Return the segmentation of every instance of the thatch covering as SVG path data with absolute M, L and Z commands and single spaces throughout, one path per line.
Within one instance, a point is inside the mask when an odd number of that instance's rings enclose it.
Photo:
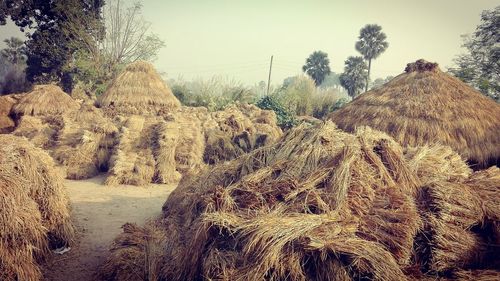
M 57 86 L 53 85 L 39 85 L 34 87 L 33 91 L 23 96 L 12 109 L 12 113 L 18 117 L 26 115 L 38 116 L 41 115 L 57 115 L 79 109 L 79 104 Z
M 117 246 L 103 268 L 103 273 L 110 280 L 132 280 L 137 271 L 142 276 L 153 275 L 162 280 L 410 280 L 440 277 L 449 278 L 472 276 L 498 276 L 493 252 L 498 246 L 489 242 L 496 237 L 490 226 L 499 221 L 495 218 L 500 194 L 493 191 L 500 183 L 495 169 L 470 175 L 470 171 L 456 163 L 455 155 L 444 149 L 433 148 L 435 156 L 421 150 L 404 153 L 403 149 L 387 135 L 361 127 L 352 135 L 338 130 L 330 121 L 315 127 L 305 124 L 290 130 L 274 144 L 256 150 L 229 162 L 206 168 L 204 172 L 192 177 L 185 177 L 163 206 L 163 218 L 134 233 L 126 232 L 117 239 Z M 159 228 L 167 236 L 149 243 L 164 249 L 159 253 L 148 254 L 147 247 L 128 247 L 126 241 L 148 241 L 143 234 Z M 432 181 L 432 169 L 422 169 L 423 162 L 435 166 L 437 170 L 451 174 Z M 133 250 L 133 257 L 140 257 L 132 263 L 125 260 L 129 253 L 125 249 Z M 150 268 L 144 266 L 148 260 L 160 261 Z M 485 268 L 486 271 L 465 271 Z M 419 163 L 412 166 L 412 159 Z
M 74 234 L 69 212 L 69 201 L 65 193 L 61 176 L 54 167 L 52 159 L 43 151 L 35 147 L 25 139 L 9 135 L 0 135 L 0 274 L 0 280 L 41 280 L 41 274 L 38 263 L 47 253 L 49 249 L 64 246 L 72 241 Z
M 204 123 L 206 145 L 203 157 L 205 163 L 210 164 L 214 164 L 223 161 L 228 161 L 262 146 L 273 143 L 282 135 L 282 131 L 277 125 L 276 116 L 273 111 L 262 110 L 253 105 L 241 104 L 229 106 L 224 111 L 218 111 L 211 114 L 211 119 Z
M 110 85 L 104 94 L 98 100 L 98 105 L 104 109 L 107 114 L 114 115 L 118 113 L 148 115 L 156 115 L 175 110 L 180 107 L 180 103 L 150 63 L 142 61 L 138 61 L 128 65 L 125 69 Z
M 438 143 L 450 146 L 455 151 L 461 155 L 477 168 L 483 168 L 500 163 L 500 105 L 454 77 L 442 72 L 436 65 L 421 61 L 408 65 L 407 72 L 398 76 L 380 88 L 366 92 L 355 99 L 347 105 L 331 114 L 331 118 L 340 128 L 352 132 L 359 126 L 368 126 L 385 132 L 392 136 L 397 141 L 406 146 L 419 146 L 427 144 Z

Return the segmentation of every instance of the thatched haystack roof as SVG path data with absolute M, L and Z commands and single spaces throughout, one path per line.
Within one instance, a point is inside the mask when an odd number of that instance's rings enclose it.
M 0 135 L 0 266 L 0 280 L 41 280 L 41 273 L 38 263 L 48 254 L 48 250 L 67 245 L 72 242 L 74 234 L 69 211 L 69 201 L 65 193 L 61 176 L 55 168 L 52 159 L 43 151 L 35 147 L 25 139 L 9 135 Z
M 118 112 L 123 113 L 145 115 L 156 115 L 160 113 L 172 111 L 180 107 L 180 103 L 169 88 L 161 78 L 154 68 L 152 64 L 143 61 L 139 61 L 129 64 L 124 70 L 110 85 L 104 94 L 98 100 L 98 105 L 103 108 L 111 114 Z
M 369 91 L 356 98 L 346 106 L 331 114 L 330 119 L 336 123 L 340 128 L 351 132 L 360 126 L 368 126 L 385 132 L 392 136 L 397 141 L 406 146 L 418 146 L 430 143 L 438 143 L 450 146 L 477 168 L 486 167 L 500 163 L 500 105 L 454 77 L 442 72 L 435 64 L 420 60 L 415 63 L 408 65 L 405 72 L 378 89 Z
M 289 131 L 273 145 L 258 149 L 229 162 L 210 167 L 196 176 L 183 178 L 177 189 L 170 195 L 163 207 L 163 217 L 153 224 L 124 233 L 117 239 L 115 247 L 102 272 L 110 281 L 138 274 L 168 280 L 372 280 L 412 280 L 438 276 L 453 278 L 458 275 L 485 276 L 498 276 L 497 268 L 490 256 L 496 246 L 486 243 L 497 234 L 488 226 L 498 222 L 494 205 L 500 197 L 498 193 L 487 199 L 482 193 L 492 195 L 491 190 L 500 185 L 496 170 L 471 174 L 466 166 L 446 163 L 450 153 L 444 149 L 434 149 L 439 155 L 430 156 L 425 150 L 405 154 L 401 146 L 385 134 L 366 128 L 359 128 L 353 135 L 340 131 L 330 122 L 316 126 L 303 124 Z M 432 172 L 421 167 L 422 163 L 430 163 L 443 172 L 449 167 L 450 177 L 441 176 L 439 180 L 429 180 Z M 129 246 L 129 241 L 135 241 L 139 244 L 151 244 L 162 250 L 158 253 L 149 253 L 146 247 Z M 143 262 L 126 262 L 126 258 L 132 256 L 155 262 L 153 267 L 145 267 Z M 146 235 L 154 229 L 162 229 L 166 237 L 159 239 Z M 477 272 L 467 272 L 463 270 L 479 268 L 492 270 Z M 415 173 L 425 177 L 428 184 L 423 184 Z M 417 167 L 412 167 L 412 159 L 420 161 Z
M 79 104 L 74 100 L 59 87 L 55 85 L 36 85 L 32 91 L 22 97 L 12 109 L 12 113 L 17 116 L 28 115 L 36 116 L 41 115 L 58 115 L 75 110 L 79 109 Z

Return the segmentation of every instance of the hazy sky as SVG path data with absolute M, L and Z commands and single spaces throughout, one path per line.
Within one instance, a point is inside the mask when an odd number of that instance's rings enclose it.
M 255 0 L 251 1 L 231 0 L 143 0 L 143 17 L 151 22 L 153 30 L 167 43 L 160 53 L 155 65 L 170 78 L 182 77 L 187 80 L 198 77 L 208 78 L 214 75 L 233 77 L 247 84 L 253 84 L 267 79 L 270 55 L 274 55 L 272 82 L 278 83 L 287 77 L 300 73 L 305 60 L 314 50 L 321 50 L 328 53 L 333 71 L 341 73 L 346 57 L 358 54 L 354 47 L 359 31 L 365 24 L 374 23 L 381 25 L 388 38 L 389 48 L 372 65 L 373 78 L 400 74 L 407 63 L 420 58 L 438 62 L 443 69 L 452 65 L 452 59 L 461 52 L 462 34 L 473 32 L 479 22 L 481 11 L 500 5 L 500 0 L 343 0 L 301 0 Z M 12 33 L 12 28 L 0 27 L 0 39 Z

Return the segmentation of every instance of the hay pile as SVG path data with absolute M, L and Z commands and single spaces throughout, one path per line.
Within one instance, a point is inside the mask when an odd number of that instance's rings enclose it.
M 492 165 L 500 165 L 500 105 L 461 81 L 441 71 L 436 64 L 420 60 L 407 66 L 404 73 L 398 76 L 380 88 L 366 92 L 355 99 L 347 105 L 331 114 L 330 119 L 336 123 L 341 129 L 352 132 L 359 126 L 368 126 L 387 133 L 404 146 L 420 146 L 431 143 L 438 143 L 449 146 L 455 151 L 468 160 L 474 169 L 486 168 Z
M 97 104 L 105 110 L 106 114 L 113 116 L 120 114 L 158 115 L 172 111 L 180 107 L 180 103 L 150 63 L 142 61 L 138 61 L 130 64 L 124 70 L 110 85 L 104 94 L 98 99 Z
M 56 171 L 52 160 L 46 153 L 35 147 L 25 139 L 9 135 L 0 135 L 0 274 L 0 280 L 41 280 L 39 262 L 48 254 L 48 250 L 67 245 L 73 240 L 74 232 L 70 219 L 68 199 L 65 194 L 61 176 Z
M 118 130 L 111 120 L 104 117 L 100 110 L 89 104 L 82 104 L 80 109 L 62 117 L 63 126 L 57 134 L 57 143 L 52 150 L 52 154 L 55 160 L 60 164 L 66 167 L 66 177 L 70 179 L 83 179 L 95 176 L 100 172 L 108 171 L 108 163 L 116 140 L 115 140 Z
M 205 141 L 206 145 L 203 157 L 204 162 L 208 164 L 215 164 L 219 162 L 231 160 L 243 154 L 265 145 L 270 144 L 277 140 L 282 134 L 281 130 L 277 125 L 276 116 L 273 111 L 262 110 L 253 105 L 241 104 L 231 106 L 222 111 L 218 111 L 211 114 L 211 118 L 204 124 L 205 132 Z
M 127 184 L 132 185 L 146 185 L 150 183 L 173 183 L 179 181 L 181 176 L 176 167 L 176 148 L 180 138 L 181 134 L 179 125 L 173 122 L 168 122 L 160 117 L 146 117 L 137 115 L 133 115 L 128 117 L 123 117 L 122 125 L 117 139 L 117 144 L 114 148 L 110 161 L 110 169 L 105 183 L 109 185 Z
M 200 175 L 183 178 L 177 189 L 170 195 L 163 208 L 163 218 L 135 233 L 123 233 L 117 240 L 115 250 L 103 267 L 102 274 L 110 280 L 134 280 L 134 272 L 141 272 L 140 276 L 153 275 L 160 280 L 404 280 L 449 278 L 486 280 L 500 277 L 495 260 L 498 243 L 498 204 L 500 197 L 500 170 L 496 168 L 474 174 L 446 149 L 429 147 L 406 152 L 387 135 L 361 127 L 353 135 L 340 131 L 330 122 L 315 127 L 304 124 L 287 132 L 276 144 L 258 149 L 229 162 L 206 168 Z M 159 254 L 148 254 L 147 247 L 127 247 L 126 241 L 149 241 L 145 235 L 153 229 L 161 229 L 167 237 L 149 242 L 164 250 Z M 145 260 L 159 260 L 161 264 L 150 268 L 143 266 Z M 131 271 L 126 256 L 139 257 Z M 434 170 L 450 174 L 432 180 Z M 422 165 L 431 165 L 436 169 L 427 169 Z
M 37 116 L 58 115 L 75 110 L 79 109 L 79 104 L 74 100 L 59 87 L 57 85 L 36 85 L 32 91 L 22 97 L 12 108 L 12 113 L 18 118 L 25 115 Z
M 15 124 L 13 119 L 9 116 L 12 108 L 17 101 L 12 95 L 7 95 L 9 96 L 0 96 L 0 134 L 6 133 L 10 133 L 15 128 Z

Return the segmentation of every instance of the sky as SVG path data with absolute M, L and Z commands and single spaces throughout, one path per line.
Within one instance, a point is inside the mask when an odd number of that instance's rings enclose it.
M 274 55 L 271 83 L 281 83 L 284 78 L 299 74 L 306 58 L 314 51 L 321 50 L 328 54 L 332 71 L 342 72 L 347 57 L 359 55 L 354 46 L 361 28 L 367 24 L 379 24 L 386 34 L 389 46 L 385 53 L 372 62 L 372 79 L 400 74 L 408 63 L 421 58 L 439 63 L 442 69 L 453 65 L 453 57 L 465 51 L 461 47 L 463 40 L 461 35 L 473 32 L 480 21 L 481 11 L 500 5 L 500 0 L 342 0 L 188 0 L 143 0 L 143 17 L 152 24 L 152 31 L 165 41 L 166 45 L 158 54 L 158 58 L 154 63 L 158 70 L 169 78 L 189 80 L 200 78 L 206 79 L 215 75 L 235 79 L 249 85 L 267 80 L 270 56 Z M 14 25 L 0 27 L 0 40 L 18 32 Z

